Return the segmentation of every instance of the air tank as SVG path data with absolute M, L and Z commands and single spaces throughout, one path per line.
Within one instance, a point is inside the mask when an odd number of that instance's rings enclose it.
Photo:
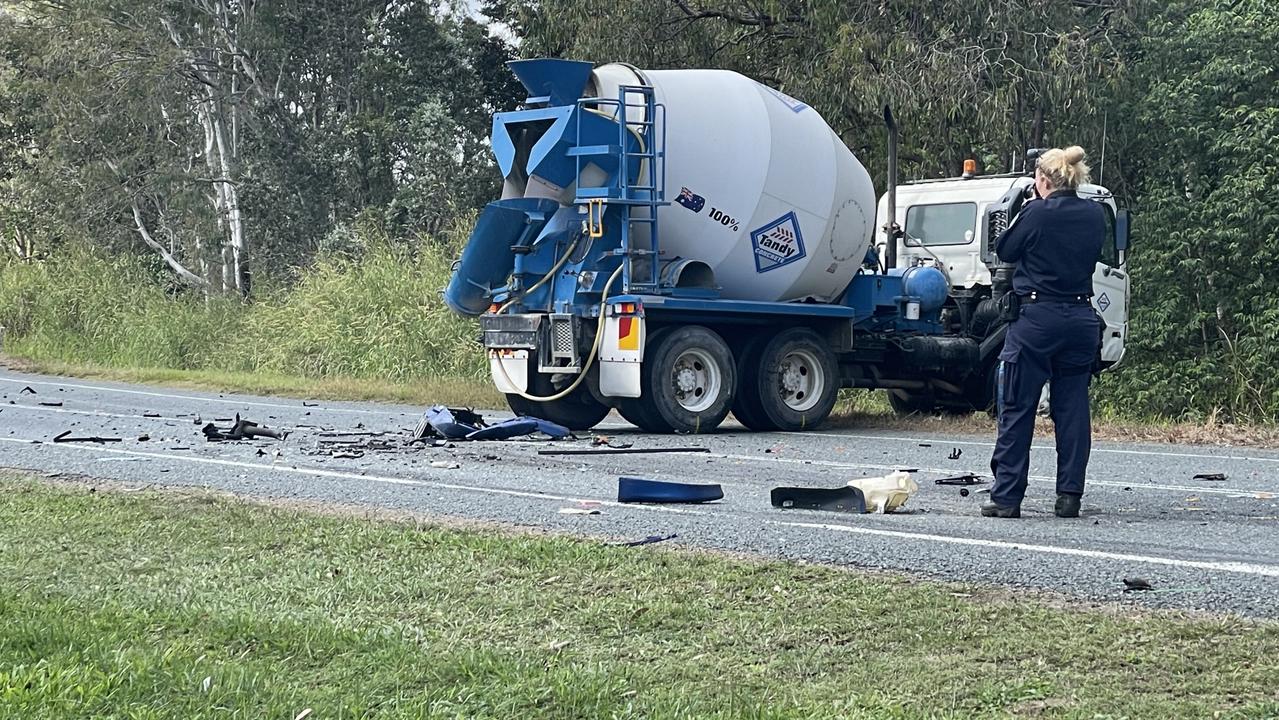
M 596 67 L 584 94 L 617 98 L 619 85 L 649 85 L 666 111 L 657 118 L 657 135 L 665 138 L 665 176 L 668 205 L 658 209 L 660 247 L 664 259 L 687 258 L 709 264 L 724 298 L 768 301 L 835 301 L 860 267 L 872 241 L 876 197 L 869 174 L 816 111 L 804 103 L 734 72 L 721 70 L 676 70 L 642 71 L 620 63 Z

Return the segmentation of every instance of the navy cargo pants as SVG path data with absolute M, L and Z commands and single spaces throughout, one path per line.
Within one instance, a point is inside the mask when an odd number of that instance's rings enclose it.
M 1100 320 L 1089 304 L 1043 301 L 1023 305 L 1019 319 L 1011 323 L 1000 358 L 1004 365 L 998 425 L 998 436 L 991 462 L 994 483 L 991 493 L 991 500 L 1004 507 L 1019 507 L 1027 489 L 1030 451 L 1038 403 L 1044 383 L 1050 382 L 1051 417 L 1055 426 L 1057 457 L 1057 493 L 1082 495 L 1091 442 L 1091 425 L 1088 393 L 1091 366 L 1097 349 Z

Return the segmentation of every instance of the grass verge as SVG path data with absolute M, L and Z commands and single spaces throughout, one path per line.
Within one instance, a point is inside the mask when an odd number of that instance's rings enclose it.
M 1012 595 L 833 569 L 643 548 L 610 547 L 597 542 L 326 515 L 248 504 L 205 494 L 89 492 L 82 486 L 51 487 L 16 475 L 0 476 L 0 612 L 0 706 L 9 717 L 250 718 L 386 718 L 854 718 L 997 717 L 1037 714 L 1068 717 L 1272 717 L 1279 712 L 1279 626 L 1231 619 L 1068 609 Z
M 123 382 L 143 383 L 220 392 L 233 392 L 310 399 L 392 402 L 415 405 L 441 404 L 486 408 L 506 408 L 505 399 L 487 379 L 443 378 L 400 381 L 346 378 L 311 378 L 269 373 L 204 370 L 181 370 L 165 368 L 127 368 L 5 357 L 0 360 L 0 364 L 16 371 Z

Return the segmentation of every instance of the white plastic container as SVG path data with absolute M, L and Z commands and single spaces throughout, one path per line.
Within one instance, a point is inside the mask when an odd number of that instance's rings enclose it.
M 865 496 L 867 512 L 892 513 L 905 504 L 911 495 L 918 491 L 918 486 L 909 472 L 895 471 L 888 475 L 879 477 L 862 478 L 849 481 L 847 485 L 861 490 Z

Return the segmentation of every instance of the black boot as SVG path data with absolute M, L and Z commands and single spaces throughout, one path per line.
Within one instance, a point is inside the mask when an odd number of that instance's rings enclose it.
M 1003 506 L 992 501 L 988 501 L 981 506 L 981 514 L 985 517 L 1012 518 L 1020 518 L 1020 508 L 1016 506 L 1012 507 Z
M 1055 506 L 1055 513 L 1057 517 L 1066 518 L 1078 518 L 1080 513 L 1081 497 L 1077 495 L 1058 493 L 1057 500 Z

